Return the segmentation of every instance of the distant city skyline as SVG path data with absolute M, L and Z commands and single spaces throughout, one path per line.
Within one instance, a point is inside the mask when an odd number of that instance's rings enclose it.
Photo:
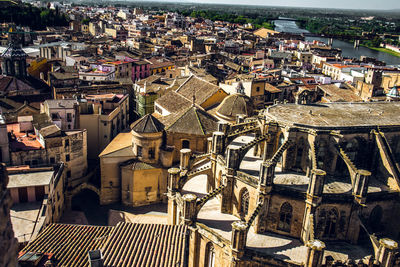
M 304 0 L 306 1 L 292 0 L 281 1 L 279 0 L 248 0 L 151 0 L 154 1 L 176 2 L 195 3 L 219 4 L 256 5 L 271 6 L 294 7 L 301 7 L 324 8 L 351 9 L 387 10 L 400 9 L 400 0 L 387 0 L 383 1 L 369 0 L 354 0 L 350 1 L 346 0 L 326 1 L 314 0 Z

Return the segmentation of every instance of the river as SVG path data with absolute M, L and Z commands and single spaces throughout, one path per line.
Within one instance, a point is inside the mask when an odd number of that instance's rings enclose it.
M 400 58 L 386 53 L 374 50 L 364 47 L 354 48 L 353 44 L 351 43 L 336 39 L 333 39 L 333 48 L 341 48 L 343 57 L 354 58 L 359 58 L 362 56 L 373 57 L 381 61 L 385 61 L 387 65 L 400 65 Z M 308 31 L 300 28 L 297 25 L 294 21 L 282 20 L 274 20 L 275 28 L 276 31 L 281 32 L 297 33 L 299 34 L 304 33 L 308 33 Z M 306 37 L 307 41 L 317 40 L 322 41 L 326 43 L 328 42 L 328 38 L 318 37 Z

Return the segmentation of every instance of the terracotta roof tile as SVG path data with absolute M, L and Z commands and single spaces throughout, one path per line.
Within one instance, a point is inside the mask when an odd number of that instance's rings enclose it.
M 107 239 L 108 236 L 113 228 L 112 227 L 98 226 L 75 225 L 61 224 L 51 224 L 44 229 L 36 238 L 33 242 L 31 242 L 20 252 L 19 256 L 21 256 L 27 252 L 34 252 L 49 253 L 53 254 L 53 258 L 58 261 L 58 266 L 89 266 L 88 257 L 88 251 L 98 249 L 100 249 Z
M 183 112 L 175 115 L 175 121 L 169 125 L 170 126 L 166 129 L 168 132 L 183 133 L 199 135 L 207 135 L 217 130 L 217 119 L 200 108 L 194 107 L 192 106 Z
M 223 90 L 220 87 L 208 82 L 193 75 L 193 76 L 189 77 L 186 82 L 181 85 L 176 91 L 178 93 L 190 101 L 193 97 L 193 95 L 195 96 L 195 100 L 196 104 L 201 105 L 206 101 L 213 95 L 219 91 L 219 90 Z
M 107 241 L 103 248 L 104 262 L 104 266 L 145 266 L 149 267 L 153 266 L 157 267 L 161 266 L 166 267 L 171 266 L 186 266 L 185 253 L 188 240 L 188 231 L 187 226 L 183 225 L 144 224 L 134 223 L 119 223 L 114 229 L 110 237 Z

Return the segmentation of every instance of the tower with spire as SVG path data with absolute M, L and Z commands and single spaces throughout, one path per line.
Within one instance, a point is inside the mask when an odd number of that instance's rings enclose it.
M 2 62 L 2 74 L 6 76 L 12 76 L 20 78 L 24 78 L 27 77 L 27 66 L 26 62 L 27 54 L 22 50 L 19 33 L 17 33 L 11 28 L 8 34 L 9 38 L 9 45 L 5 51 L 1 54 Z

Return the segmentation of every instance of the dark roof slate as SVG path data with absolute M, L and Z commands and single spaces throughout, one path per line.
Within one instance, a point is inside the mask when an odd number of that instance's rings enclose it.
M 169 132 L 182 133 L 200 135 L 206 135 L 211 133 L 217 130 L 217 119 L 205 111 L 198 107 L 192 106 L 185 111 L 179 114 L 174 122 L 170 124 L 166 130 Z
M 149 113 L 132 124 L 132 130 L 138 133 L 155 133 L 160 132 L 164 129 L 164 125 L 158 120 L 150 114 Z

